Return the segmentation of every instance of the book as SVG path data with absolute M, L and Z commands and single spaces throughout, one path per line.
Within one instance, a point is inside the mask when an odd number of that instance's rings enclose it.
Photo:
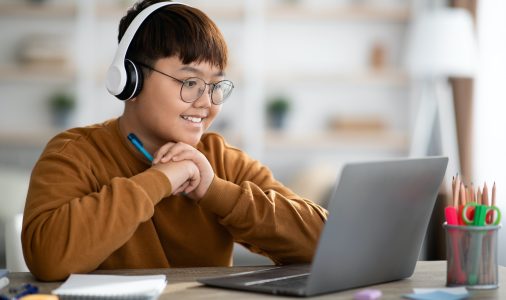
M 167 283 L 165 275 L 143 275 L 139 276 L 121 275 L 106 275 L 84 274 L 71 274 L 69 278 L 58 288 L 52 291 L 52 294 L 56 295 L 62 300 L 100 300 L 104 299 L 127 300 L 152 300 L 157 298 L 164 289 Z

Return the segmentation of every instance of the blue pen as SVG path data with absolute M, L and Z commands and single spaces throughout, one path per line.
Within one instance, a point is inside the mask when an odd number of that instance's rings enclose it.
M 151 162 L 153 161 L 153 157 L 152 156 L 143 146 L 142 142 L 138 139 L 136 135 L 132 133 L 131 133 L 127 136 L 129 140 L 135 147 L 140 152 Z
M 2 295 L 1 294 L 0 299 L 5 300 L 14 300 L 19 299 L 25 296 L 30 294 L 34 294 L 38 293 L 38 287 L 34 285 L 30 284 L 25 284 L 18 288 L 10 288 L 8 293 L 15 294 L 15 296 L 10 296 Z
M 16 294 L 14 298 L 17 299 L 19 299 L 25 296 L 30 294 L 34 294 L 38 293 L 38 287 L 30 284 L 27 284 L 26 288 L 17 294 Z

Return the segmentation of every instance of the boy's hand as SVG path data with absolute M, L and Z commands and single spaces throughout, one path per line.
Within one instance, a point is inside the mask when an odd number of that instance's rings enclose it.
M 192 193 L 187 193 L 189 197 L 195 200 L 200 199 L 204 196 L 212 182 L 214 176 L 214 172 L 207 158 L 199 151 L 193 147 L 187 144 L 179 142 L 180 143 L 168 143 L 164 145 L 155 153 L 153 163 L 154 165 L 172 162 L 181 162 L 188 160 L 194 163 L 197 167 L 200 173 L 200 182 L 196 188 L 194 189 Z
M 189 160 L 175 162 L 173 161 L 166 163 L 160 163 L 152 166 L 152 168 L 156 169 L 164 173 L 169 180 L 172 186 L 173 193 L 171 194 L 175 195 L 181 192 L 189 193 L 198 187 L 201 179 L 199 170 L 196 164 Z

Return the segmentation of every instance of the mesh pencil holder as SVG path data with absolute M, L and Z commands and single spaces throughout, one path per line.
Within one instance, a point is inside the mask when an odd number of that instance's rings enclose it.
M 447 274 L 447 286 L 465 286 L 472 289 L 494 289 L 498 287 L 498 266 L 497 262 L 498 250 L 498 232 L 502 225 L 478 226 L 469 226 L 449 225 L 445 222 L 443 226 L 445 230 L 446 236 Z

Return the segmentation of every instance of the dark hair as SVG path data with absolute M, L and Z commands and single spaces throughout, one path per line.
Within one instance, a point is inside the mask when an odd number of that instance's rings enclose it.
M 220 31 L 216 25 L 208 16 L 198 9 L 186 5 L 172 4 L 158 9 L 145 19 L 137 31 L 127 51 L 127 58 L 144 64 L 151 65 L 158 59 L 177 55 L 184 65 L 194 62 L 207 62 L 223 70 L 227 64 L 227 48 L 226 43 Z M 142 10 L 155 3 L 162 2 L 162 0 L 143 0 L 134 4 L 120 21 L 118 39 L 120 41 L 131 22 Z

